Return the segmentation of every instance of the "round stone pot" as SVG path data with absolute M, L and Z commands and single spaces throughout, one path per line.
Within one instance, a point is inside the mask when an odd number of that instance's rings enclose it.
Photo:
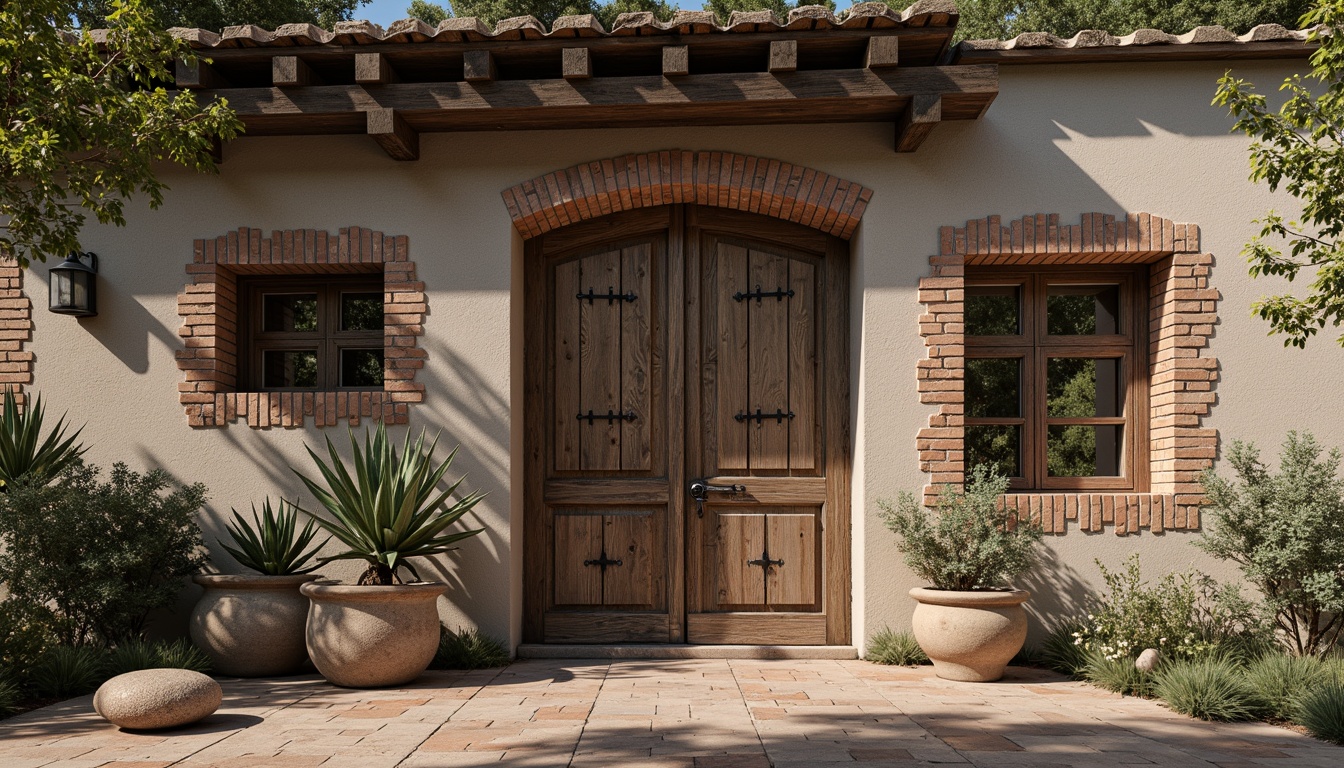
M 918 643 L 932 661 L 937 677 L 956 681 L 987 682 L 1001 679 L 1007 662 L 1022 648 L 1027 632 L 1026 615 L 1022 605 L 1031 595 L 1022 590 L 957 591 L 915 587 L 909 594 L 918 602 L 913 617 L 913 633 Z
M 426 669 L 436 652 L 441 634 L 436 599 L 447 590 L 441 583 L 423 583 L 388 586 L 361 586 L 320 582 L 304 584 L 300 590 L 310 601 L 306 635 L 308 652 L 319 672 L 330 682 L 339 686 L 355 688 L 391 687 L 411 682 Z
M 189 623 L 190 636 L 194 643 L 210 657 L 217 672 L 224 675 L 242 677 L 258 677 L 296 674 L 307 658 L 304 633 L 309 601 L 298 591 L 301 585 L 320 577 L 310 574 L 281 576 L 197 574 L 192 579 L 206 590 L 192 611 Z

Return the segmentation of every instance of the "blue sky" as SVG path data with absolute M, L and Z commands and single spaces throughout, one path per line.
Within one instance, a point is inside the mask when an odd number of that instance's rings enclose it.
M 410 0 L 373 0 L 367 4 L 357 9 L 352 18 L 368 20 L 384 26 L 406 17 L 406 10 L 410 4 Z M 685 9 L 694 9 L 700 7 L 702 0 L 684 0 L 677 5 Z M 850 6 L 852 0 L 837 0 L 837 7 L 842 9 Z M 900 0 L 896 0 L 892 5 L 902 7 Z

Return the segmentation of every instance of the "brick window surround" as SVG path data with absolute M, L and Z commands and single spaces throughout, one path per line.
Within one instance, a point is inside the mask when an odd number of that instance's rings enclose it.
M 0 394 L 7 388 L 13 388 L 18 404 L 26 403 L 23 388 L 33 383 L 34 353 L 25 349 L 26 344 L 31 338 L 33 327 L 31 300 L 23 293 L 24 271 L 13 256 L 3 254 L 0 258 Z
M 818 170 L 771 159 L 719 151 L 688 151 L 673 149 L 595 161 L 548 173 L 505 190 L 502 194 L 513 223 L 522 236 L 529 239 L 570 224 L 632 209 L 671 204 L 699 204 L 766 215 L 805 225 L 848 241 L 852 236 L 873 193 L 869 189 Z
M 1216 457 L 1218 433 L 1202 423 L 1215 401 L 1219 362 L 1205 353 L 1217 316 L 1218 291 L 1209 285 L 1213 256 L 1200 252 L 1198 227 L 1140 213 L 1119 217 L 1098 213 L 1083 214 L 1080 224 L 1061 225 L 1059 214 L 1039 214 L 1004 223 L 999 216 L 968 220 L 964 227 L 941 227 L 939 254 L 930 258 L 931 275 L 920 282 L 919 300 L 925 307 L 918 323 L 929 356 L 918 364 L 920 402 L 938 407 L 917 438 L 921 469 L 932 476 L 924 500 L 931 504 L 941 484 L 964 484 L 964 278 L 966 266 L 1078 264 L 1149 264 L 1149 492 L 1021 492 L 1006 494 L 1004 502 L 1024 516 L 1040 520 L 1048 533 L 1064 534 L 1071 523 L 1082 531 L 1098 532 L 1109 526 L 1119 535 L 1199 528 L 1200 474 Z
M 190 281 L 177 299 L 184 345 L 176 354 L 184 379 L 178 388 L 190 427 L 221 427 L 241 419 L 253 428 L 302 427 L 310 416 L 317 427 L 359 423 L 362 416 L 392 424 L 407 423 L 410 404 L 423 402 L 424 385 L 415 381 L 416 372 L 425 364 L 426 352 L 417 345 L 427 310 L 424 283 L 416 280 L 416 266 L 408 257 L 408 238 L 351 226 L 334 234 L 313 229 L 274 231 L 266 238 L 259 229 L 241 228 L 215 238 L 195 240 L 193 259 L 186 269 Z M 382 275 L 384 295 L 384 386 L 382 391 L 268 392 L 238 390 L 238 276 L 243 275 L 303 276 L 350 273 Z

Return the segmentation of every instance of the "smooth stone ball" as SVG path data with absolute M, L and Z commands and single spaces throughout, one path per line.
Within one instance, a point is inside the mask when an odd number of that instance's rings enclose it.
M 208 676 L 195 671 L 180 669 L 146 669 L 118 675 L 105 682 L 94 695 L 93 705 L 98 714 L 118 727 L 139 730 L 153 730 L 186 725 L 202 719 L 215 712 L 222 702 L 222 690 L 218 683 Z
M 1157 649 L 1149 648 L 1142 651 L 1135 663 L 1136 669 L 1143 672 L 1152 672 L 1156 667 L 1160 660 L 1160 654 Z

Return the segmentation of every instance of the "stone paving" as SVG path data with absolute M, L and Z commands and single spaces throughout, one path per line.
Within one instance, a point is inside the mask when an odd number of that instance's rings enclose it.
M 1047 672 L 1012 668 L 1003 683 L 960 684 L 934 678 L 929 668 L 888 668 L 857 661 L 521 661 L 505 669 L 462 673 L 430 672 L 404 689 L 371 691 L 338 689 L 310 676 L 259 681 L 224 680 L 225 703 L 215 715 L 189 728 L 157 733 L 122 732 L 92 714 L 89 696 L 0 722 L 0 768 L 100 768 L 267 768 L 416 768 L 500 765 L 524 767 L 781 768 L 947 764 L 1038 767 L 1143 765 L 1247 767 L 1344 766 L 1344 750 L 1286 729 L 1258 723 L 1212 724 L 1184 718 L 1153 702 L 1116 696 Z

